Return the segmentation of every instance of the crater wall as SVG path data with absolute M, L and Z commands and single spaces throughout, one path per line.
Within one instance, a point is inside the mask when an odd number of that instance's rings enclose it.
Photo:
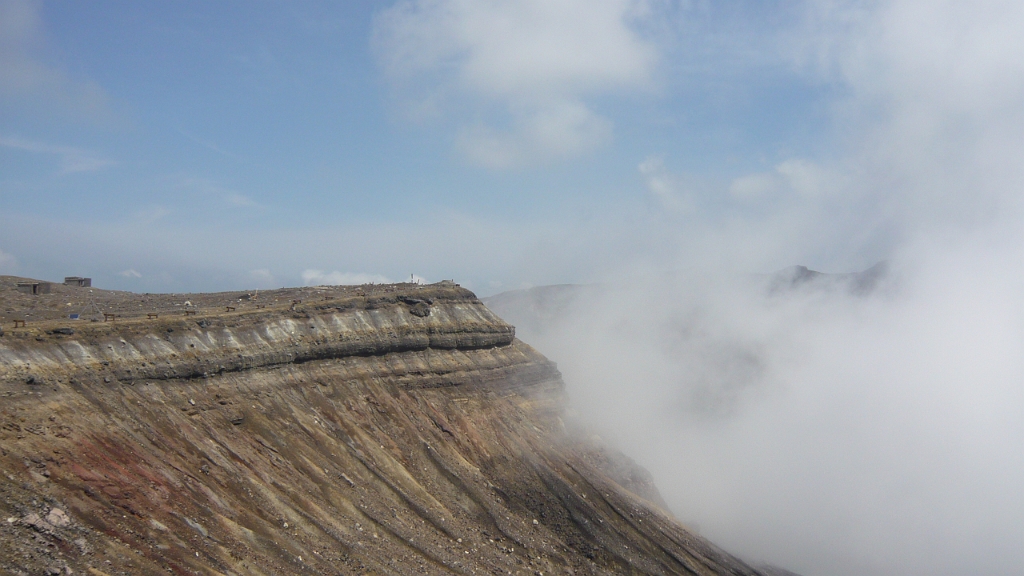
M 465 289 L 448 286 L 396 287 L 377 293 L 226 311 L 75 324 L 73 330 L 55 319 L 9 330 L 0 339 L 0 507 L 0 567 L 11 573 L 176 574 L 753 574 L 758 572 L 681 526 L 663 509 L 650 477 L 625 457 L 564 426 L 565 386 L 555 365 L 515 337 L 514 328 L 495 316 Z

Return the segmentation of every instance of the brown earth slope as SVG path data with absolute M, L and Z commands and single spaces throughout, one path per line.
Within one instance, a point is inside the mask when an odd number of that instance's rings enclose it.
M 49 295 L 18 295 L 9 277 L 0 284 L 0 304 L 6 315 L 0 352 L 0 570 L 13 574 L 736 574 L 759 573 L 683 528 L 662 510 L 648 475 L 625 458 L 566 431 L 561 419 L 564 386 L 554 365 L 514 336 L 514 328 L 493 315 L 473 294 L 453 284 L 300 289 L 262 294 L 146 295 L 63 288 Z M 64 313 L 72 296 L 90 304 L 94 312 L 116 308 L 120 316 L 112 322 L 69 321 Z M 20 313 L 26 325 L 12 327 Z M 37 311 L 26 318 L 27 302 Z

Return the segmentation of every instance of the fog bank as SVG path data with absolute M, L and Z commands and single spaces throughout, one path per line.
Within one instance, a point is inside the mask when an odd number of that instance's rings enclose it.
M 980 262 L 969 254 L 949 255 L 943 261 L 926 261 L 913 268 L 901 261 L 869 296 L 808 285 L 770 294 L 763 279 L 733 276 L 661 276 L 585 289 L 545 325 L 519 334 L 560 363 L 578 413 L 587 423 L 650 469 L 674 513 L 717 543 L 753 560 L 765 560 L 805 574 L 1007 574 L 1023 570 L 1024 500 L 1016 488 L 1024 481 L 1024 391 L 1020 385 L 1024 372 L 1019 352 L 1024 342 L 1019 276 L 1006 274 L 1007 260 Z

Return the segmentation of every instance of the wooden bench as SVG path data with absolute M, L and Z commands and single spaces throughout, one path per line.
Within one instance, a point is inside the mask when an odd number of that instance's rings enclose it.
M 104 322 L 110 321 L 114 321 L 116 318 L 116 314 L 112 313 L 104 313 Z
M 147 318 L 150 319 L 157 319 L 158 317 L 158 313 L 147 313 Z
M 226 310 L 227 312 L 231 312 L 236 310 L 236 308 L 232 306 L 226 306 Z
M 21 327 L 25 327 L 25 321 L 23 320 L 14 320 L 14 327 L 16 328 Z
M 195 311 L 187 310 L 185 310 L 184 313 L 185 316 L 190 316 L 190 315 L 194 316 L 196 313 Z

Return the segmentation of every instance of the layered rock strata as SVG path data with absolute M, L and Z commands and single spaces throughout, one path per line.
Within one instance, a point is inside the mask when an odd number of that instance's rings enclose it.
M 663 509 L 648 475 L 622 456 L 566 432 L 560 416 L 566 399 L 557 367 L 515 337 L 514 328 L 493 315 L 469 292 L 454 285 L 396 288 L 385 293 L 212 314 L 86 323 L 66 331 L 58 321 L 6 331 L 0 342 L 0 569 L 13 574 L 594 574 L 758 574 L 753 569 L 679 526 Z

